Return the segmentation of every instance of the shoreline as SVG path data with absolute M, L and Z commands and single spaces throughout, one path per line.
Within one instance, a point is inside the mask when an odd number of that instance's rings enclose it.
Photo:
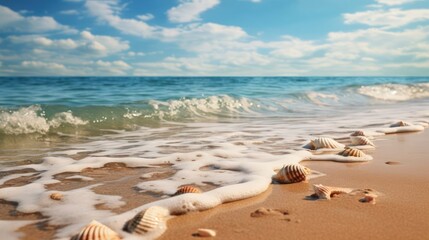
M 196 233 L 198 228 L 209 228 L 217 231 L 217 237 L 221 239 L 278 239 L 283 238 L 285 234 L 291 239 L 308 239 L 312 238 L 321 239 L 346 239 L 370 237 L 372 239 L 398 239 L 402 238 L 425 239 L 429 234 L 427 223 L 429 212 L 429 208 L 423 199 L 429 199 L 429 192 L 423 192 L 429 179 L 427 172 L 429 168 L 425 162 L 429 150 L 424 147 L 429 137 L 429 132 L 391 134 L 377 137 L 375 143 L 378 148 L 368 151 L 375 159 L 368 163 L 344 163 L 313 161 L 305 161 L 301 164 L 326 174 L 325 176 L 312 179 L 305 183 L 286 184 L 282 185 L 272 184 L 267 192 L 255 197 L 232 203 L 228 203 L 206 211 L 190 213 L 167 221 L 168 229 L 159 239 L 196 239 L 192 234 Z M 312 200 L 307 198 L 313 193 L 312 184 L 320 184 L 331 186 L 358 188 L 371 188 L 381 193 L 375 205 L 368 203 L 358 202 L 362 195 L 340 195 L 330 200 Z M 262 207 L 283 210 L 290 213 L 284 216 L 276 215 L 270 215 L 259 217 L 250 217 L 251 213 Z M 389 161 L 400 164 L 385 164 Z

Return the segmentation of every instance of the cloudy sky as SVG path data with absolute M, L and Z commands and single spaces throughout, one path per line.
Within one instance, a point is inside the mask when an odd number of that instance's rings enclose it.
M 41 0 L 0 0 L 0 75 L 7 76 L 39 75 L 104 76 L 108 75 L 147 76 L 157 75 L 170 76 L 226 76 L 306 76 L 347 75 L 376 76 L 429 75 L 429 1 L 425 0 Z

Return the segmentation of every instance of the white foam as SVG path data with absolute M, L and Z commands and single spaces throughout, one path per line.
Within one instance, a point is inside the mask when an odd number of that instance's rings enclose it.
M 58 128 L 63 124 L 80 125 L 84 125 L 88 123 L 77 117 L 73 116 L 71 111 L 58 113 L 50 120 L 45 118 L 41 108 L 39 105 L 33 105 L 28 107 L 24 107 L 12 112 L 0 112 L 0 130 L 7 134 L 13 134 L 15 135 L 33 133 L 39 133 L 43 134 L 48 132 L 52 128 Z
M 23 239 L 21 238 L 25 235 L 22 233 L 17 232 L 18 229 L 27 225 L 34 223 L 38 221 L 12 221 L 0 220 L 1 238 L 1 239 L 14 240 Z

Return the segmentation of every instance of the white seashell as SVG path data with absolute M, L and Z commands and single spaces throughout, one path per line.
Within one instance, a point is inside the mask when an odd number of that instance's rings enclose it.
M 365 131 L 359 130 L 354 132 L 349 136 L 366 136 L 364 132 Z
M 352 145 L 368 145 L 373 146 L 375 147 L 374 143 L 370 141 L 367 137 L 363 136 L 354 136 L 356 137 L 351 137 L 351 141 Z
M 94 220 L 88 224 L 88 225 L 83 228 L 79 234 L 74 236 L 71 240 L 119 240 L 121 239 L 119 235 L 108 227 Z
M 399 127 L 408 126 L 412 126 L 412 124 L 404 121 L 400 121 L 396 123 L 390 125 L 390 127 Z
M 315 184 L 317 185 L 313 185 L 313 186 L 315 193 L 319 199 L 326 199 L 328 200 L 335 195 L 344 193 L 348 194 L 348 193 L 352 192 L 352 189 L 347 188 L 343 188 L 335 187 L 324 186 L 321 184 Z
M 326 138 L 323 137 L 319 138 L 312 140 L 312 144 L 316 150 L 317 149 L 325 148 L 332 149 L 340 149 L 344 148 L 344 145 L 338 142 L 331 138 Z
M 152 231 L 158 228 L 159 224 L 163 221 L 163 217 L 165 216 L 166 209 L 163 208 L 158 206 L 153 206 L 144 211 L 143 211 L 139 213 L 132 219 L 126 224 L 125 228 L 128 232 L 133 233 L 144 234 L 144 233 Z
M 50 198 L 53 200 L 62 200 L 63 196 L 63 194 L 57 192 L 53 192 L 55 193 L 50 194 Z
M 310 174 L 311 170 L 310 169 L 299 164 L 291 164 L 283 166 L 280 170 L 279 170 L 277 174 L 273 176 L 274 180 L 280 183 L 292 183 L 301 182 L 306 180 L 306 176 Z
M 197 234 L 198 232 L 198 236 L 203 237 L 215 237 L 216 235 L 216 231 L 211 229 L 207 229 L 199 228 Z
M 179 188 L 178 189 L 174 195 L 179 195 L 187 193 L 199 193 L 203 192 L 198 188 L 190 185 L 185 185 L 187 186 L 183 186 Z
M 347 157 L 365 157 L 366 155 L 363 151 L 359 150 L 360 149 L 346 147 L 344 150 L 337 154 Z

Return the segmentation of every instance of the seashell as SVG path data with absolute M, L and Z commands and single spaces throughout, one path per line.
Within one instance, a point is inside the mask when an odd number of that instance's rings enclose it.
M 216 231 L 211 229 L 205 229 L 201 228 L 199 229 L 198 229 L 197 233 L 199 237 L 215 237 L 216 235 Z
M 152 206 L 146 210 L 139 213 L 125 225 L 125 230 L 131 233 L 135 233 L 142 234 L 155 230 L 158 227 L 162 220 L 163 216 L 165 216 L 166 209 L 163 208 L 158 206 Z
M 363 136 L 356 136 L 351 138 L 351 143 L 354 145 L 367 145 L 374 146 L 375 148 L 375 144 L 368 139 L 367 137 Z
M 274 180 L 280 183 L 292 183 L 301 182 L 306 180 L 306 176 L 310 174 L 311 170 L 310 169 L 299 164 L 291 164 L 283 166 L 280 170 L 279 170 L 277 174 L 273 176 Z
M 186 185 L 184 186 L 183 186 L 179 188 L 178 189 L 174 195 L 179 195 L 187 193 L 199 193 L 203 192 L 198 188 L 190 185 Z
M 72 240 L 119 240 L 121 239 L 119 235 L 108 227 L 94 220 L 93 220 L 86 226 L 81 230 L 81 232 L 73 237 Z
M 411 126 L 413 125 L 409 123 L 404 121 L 400 121 L 396 123 L 390 125 L 390 127 L 400 127 L 407 126 Z
M 365 135 L 364 131 L 360 130 L 354 132 L 349 136 L 365 136 Z
M 314 149 L 328 148 L 329 149 L 341 149 L 345 146 L 344 145 L 339 143 L 333 139 L 331 138 L 326 138 L 322 137 L 320 138 L 319 138 L 312 140 L 312 144 L 314 147 Z
M 362 151 L 360 150 L 359 149 L 346 147 L 344 150 L 337 154 L 340 155 L 341 155 L 345 157 L 363 157 L 367 155 Z
M 53 200 L 62 200 L 63 196 L 63 194 L 57 192 L 53 192 L 55 193 L 50 194 L 50 198 Z
M 315 184 L 317 185 L 313 185 L 313 186 L 315 193 L 319 199 L 326 199 L 328 200 L 335 195 L 341 194 L 344 193 L 348 194 L 349 193 L 353 190 L 348 188 L 344 188 L 334 187 L 324 186 L 321 184 Z

